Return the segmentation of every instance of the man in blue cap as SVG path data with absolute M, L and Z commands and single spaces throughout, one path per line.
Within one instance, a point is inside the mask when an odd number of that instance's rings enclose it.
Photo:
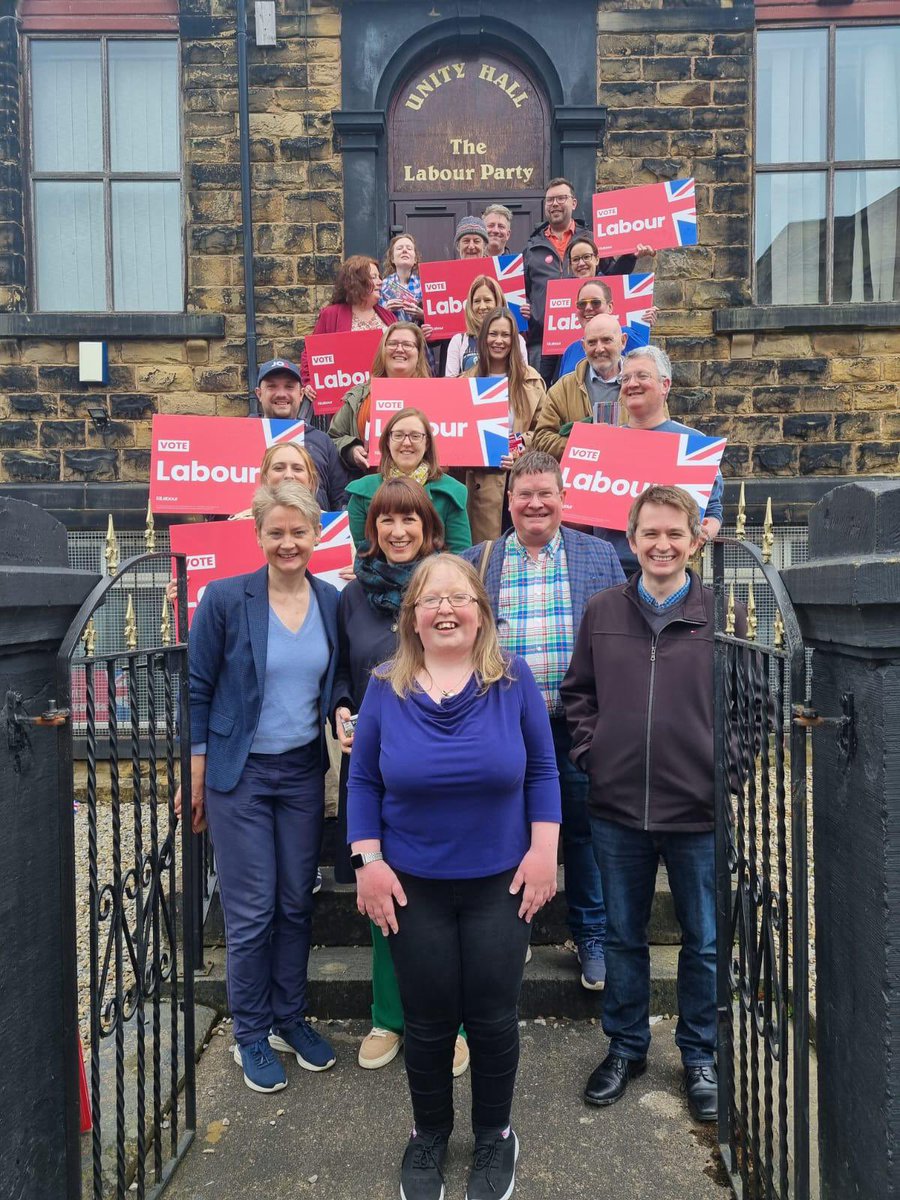
M 298 420 L 304 398 L 299 367 L 285 359 L 272 359 L 259 366 L 256 394 L 262 416 L 271 419 Z M 319 477 L 319 486 L 316 497 L 321 508 L 326 511 L 336 511 L 347 507 L 346 485 L 349 477 L 330 437 L 307 423 L 304 444 L 316 467 Z

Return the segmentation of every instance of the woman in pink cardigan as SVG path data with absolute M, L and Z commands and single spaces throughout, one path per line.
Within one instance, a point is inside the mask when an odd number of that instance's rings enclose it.
M 379 303 L 381 280 L 378 263 L 368 256 L 356 255 L 347 259 L 338 271 L 330 304 L 320 311 L 313 332 L 319 334 L 375 329 L 383 329 L 396 322 L 397 316 Z M 315 392 L 309 381 L 309 368 L 305 346 L 300 358 L 301 377 L 305 397 L 315 400 Z

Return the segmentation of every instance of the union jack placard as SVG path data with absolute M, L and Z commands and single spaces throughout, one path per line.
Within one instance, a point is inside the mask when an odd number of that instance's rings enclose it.
M 576 422 L 572 429 L 561 464 L 566 490 L 564 517 L 575 522 L 609 529 L 626 530 L 628 513 L 634 499 L 652 484 L 678 486 L 690 493 L 698 504 L 702 516 L 707 506 L 727 440 L 708 437 L 699 433 L 661 432 Z
M 566 278 L 547 282 L 542 352 L 547 355 L 561 354 L 574 342 L 581 339 L 583 328 L 576 309 L 577 293 L 588 280 L 579 278 Z M 632 334 L 631 345 L 647 345 L 650 339 L 650 328 L 645 319 L 646 310 L 652 307 L 655 276 L 652 272 L 626 275 L 614 275 L 597 277 L 612 293 L 613 314 L 617 317 L 624 331 Z
M 508 305 L 517 321 L 519 330 L 523 332 L 527 329 L 528 320 L 521 315 L 521 306 L 526 302 L 523 259 L 523 254 L 498 256 L 485 260 L 493 263 L 496 277 Z
M 593 195 L 593 225 L 594 239 L 602 257 L 633 253 L 639 244 L 651 245 L 656 250 L 697 244 L 698 238 L 694 180 L 691 178 L 605 192 Z
M 397 379 L 377 378 L 372 380 L 369 461 L 375 467 L 380 461 L 378 442 L 386 422 L 404 407 L 417 407 L 429 418 L 441 466 L 468 467 L 499 466 L 501 458 L 509 452 L 508 382 L 505 377 L 461 378 L 427 379 Z
M 431 340 L 447 338 L 466 331 L 464 305 L 473 281 L 481 274 L 496 279 L 507 303 L 517 320 L 521 330 L 528 324 L 521 315 L 521 305 L 525 302 L 523 256 L 519 254 L 473 259 L 463 259 L 421 263 L 420 267 L 425 323 L 432 326 Z

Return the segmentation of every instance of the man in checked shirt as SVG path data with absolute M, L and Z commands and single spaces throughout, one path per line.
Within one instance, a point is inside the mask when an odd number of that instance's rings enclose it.
M 565 884 L 569 924 L 578 955 L 583 986 L 591 990 L 603 989 L 606 976 L 603 948 L 606 920 L 599 870 L 593 854 L 587 805 L 588 777 L 568 760 L 571 742 L 558 689 L 571 660 L 575 639 L 587 601 L 594 593 L 624 581 L 624 573 L 609 543 L 561 525 L 564 495 L 560 466 L 551 454 L 530 450 L 516 460 L 509 477 L 509 509 L 514 528 L 493 542 L 484 542 L 462 554 L 479 570 L 490 599 L 503 650 L 526 658 L 548 707 L 560 777 Z

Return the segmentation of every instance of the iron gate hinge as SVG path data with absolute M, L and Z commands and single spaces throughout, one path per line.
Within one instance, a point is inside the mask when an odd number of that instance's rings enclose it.
M 55 699 L 50 699 L 45 711 L 38 716 L 29 716 L 25 710 L 22 695 L 14 690 L 7 690 L 5 702 L 7 745 L 14 762 L 14 769 L 17 774 L 21 772 L 21 756 L 30 743 L 27 726 L 50 727 L 59 727 L 69 719 L 70 709 L 58 709 Z
M 802 704 L 792 704 L 792 716 L 794 723 L 804 728 L 832 728 L 837 730 L 839 735 L 839 748 L 846 761 L 853 759 L 857 746 L 857 739 L 855 723 L 855 706 L 853 693 L 841 693 L 841 717 L 824 717 L 813 707 Z

